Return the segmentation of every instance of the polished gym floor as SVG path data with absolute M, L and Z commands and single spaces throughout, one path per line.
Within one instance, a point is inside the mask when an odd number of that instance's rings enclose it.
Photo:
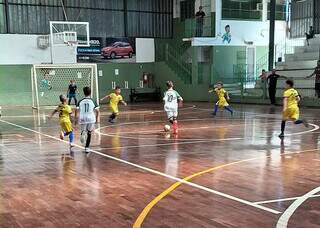
M 108 108 L 102 105 L 102 115 L 93 137 L 91 152 L 86 155 L 79 140 L 79 126 L 75 126 L 75 146 L 70 151 L 68 141 L 60 141 L 58 118 L 48 120 L 47 116 L 52 110 L 42 110 L 38 111 L 20 107 L 10 108 L 3 107 L 0 122 L 0 227 L 106 227 L 111 228 L 126 227 L 167 228 L 234 227 L 254 228 L 275 227 L 299 227 L 307 228 L 320 227 L 320 187 L 319 110 L 302 108 L 301 115 L 310 121 L 311 126 L 307 128 L 288 123 L 285 140 L 278 139 L 281 119 L 281 107 L 245 105 L 234 105 L 235 113 L 232 117 L 228 112 L 219 112 L 215 118 L 211 114 L 211 103 L 186 103 L 179 111 L 179 135 L 162 132 L 167 121 L 161 104 L 143 103 L 120 108 L 121 113 L 115 125 L 108 124 Z

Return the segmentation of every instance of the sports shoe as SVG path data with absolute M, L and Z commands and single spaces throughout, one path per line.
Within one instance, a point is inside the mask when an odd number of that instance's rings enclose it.
M 85 147 L 85 151 L 84 149 L 85 153 L 89 153 L 90 151 L 91 150 L 87 147 Z
M 278 137 L 280 138 L 284 138 L 284 133 L 281 133 L 281 135 L 280 133 Z
M 112 124 L 116 123 L 115 122 L 115 120 L 110 118 L 108 122 Z
M 216 113 L 214 112 L 211 114 L 214 116 L 216 116 Z

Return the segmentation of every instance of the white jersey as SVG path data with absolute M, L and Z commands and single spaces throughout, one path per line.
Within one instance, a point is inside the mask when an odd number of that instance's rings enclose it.
M 165 103 L 164 107 L 165 111 L 177 111 L 178 109 L 178 100 L 183 98 L 179 95 L 179 93 L 172 89 L 170 89 L 165 92 L 164 97 L 163 99 Z
M 96 122 L 96 115 L 95 110 L 99 108 L 94 101 L 90 98 L 86 97 L 79 101 L 77 105 L 77 109 L 79 109 L 80 114 L 79 119 L 79 123 L 82 124 L 91 124 Z

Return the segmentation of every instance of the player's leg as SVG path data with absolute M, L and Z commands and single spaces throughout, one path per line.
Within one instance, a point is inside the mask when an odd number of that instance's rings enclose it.
M 213 111 L 212 115 L 213 113 L 214 117 L 217 113 L 218 109 L 218 103 L 219 102 L 215 103 Z
M 92 133 L 94 129 L 94 124 L 87 124 L 87 130 L 86 128 L 87 132 L 87 136 L 85 148 L 85 151 L 88 152 L 90 146 Z
M 177 122 L 178 111 L 177 110 L 173 112 L 173 119 L 172 117 L 173 121 L 173 133 L 176 134 L 178 133 L 178 120 Z
M 229 106 L 225 106 L 224 109 L 225 109 L 231 113 L 231 115 L 233 115 L 233 111 L 234 112 L 232 108 Z
M 80 126 L 81 130 L 80 141 L 82 145 L 85 143 L 87 135 L 87 124 L 81 124 Z
M 75 94 L 74 97 L 75 105 L 77 105 L 77 99 Z
M 72 126 L 72 123 L 70 122 L 62 122 L 61 124 L 64 134 L 64 136 L 69 136 L 69 140 L 70 146 L 71 147 L 73 146 L 74 134 Z
M 71 103 L 71 96 L 72 95 L 68 94 L 68 105 L 72 104 Z

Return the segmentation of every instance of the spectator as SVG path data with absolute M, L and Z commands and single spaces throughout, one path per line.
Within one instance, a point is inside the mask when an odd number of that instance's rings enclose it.
M 265 69 L 262 69 L 261 75 L 259 77 L 261 80 L 260 84 L 263 91 L 263 96 L 265 99 L 266 95 L 266 87 L 267 77 L 268 77 L 267 73 Z
M 313 26 L 310 26 L 309 33 L 306 32 L 306 34 L 305 32 L 307 44 L 309 47 L 309 39 L 313 39 L 315 35 L 315 30 L 314 32 Z
M 268 84 L 269 86 L 268 91 L 269 89 L 269 98 L 272 105 L 276 105 L 276 96 L 277 82 L 278 78 L 282 78 L 281 77 L 286 79 L 286 77 L 285 76 L 281 76 L 277 74 L 275 69 L 273 69 L 271 74 L 267 77 Z
M 205 14 L 202 10 L 202 6 L 200 6 L 198 11 L 195 16 L 196 18 L 196 37 L 201 37 L 203 33 L 203 27 Z
M 315 92 L 317 97 L 320 98 L 320 60 L 318 60 L 317 65 L 312 74 L 311 75 L 306 77 L 306 78 L 310 78 L 315 75 L 316 76 L 315 79 Z

